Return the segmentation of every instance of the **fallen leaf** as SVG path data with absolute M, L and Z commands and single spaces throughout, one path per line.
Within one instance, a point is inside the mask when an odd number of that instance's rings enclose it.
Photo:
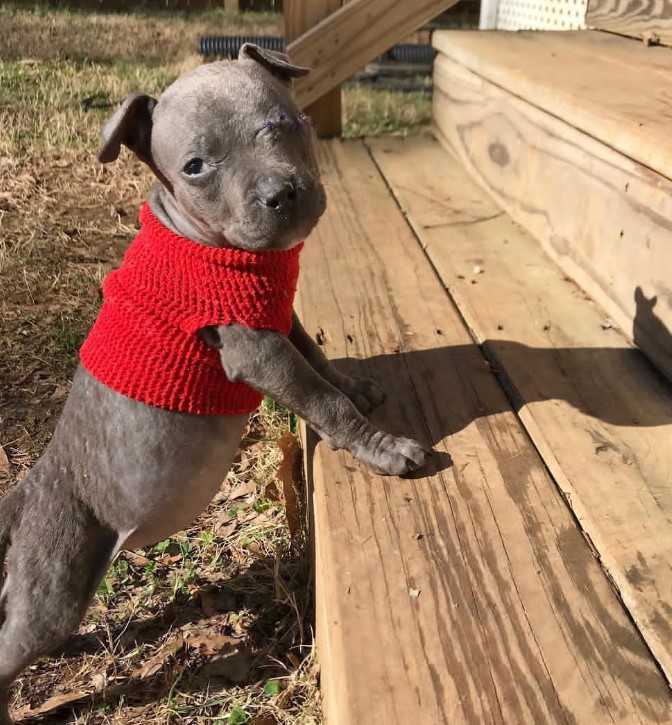
M 295 538 L 300 529 L 300 521 L 297 489 L 297 485 L 301 478 L 302 457 L 300 444 L 296 436 L 289 432 L 278 439 L 278 445 L 282 453 L 283 458 L 279 466 L 277 475 L 283 487 L 287 523 L 291 539 Z
M 57 402 L 66 398 L 68 393 L 68 386 L 63 384 L 57 384 L 54 390 L 48 399 L 53 402 Z
M 89 697 L 89 693 L 82 691 L 75 691 L 73 692 L 56 695 L 51 697 L 38 707 L 34 709 L 28 708 L 22 708 L 16 714 L 23 718 L 31 718 L 48 713 L 63 706 Z
M 190 649 L 194 649 L 205 655 L 221 655 L 234 648 L 240 646 L 241 640 L 231 636 L 225 635 L 199 635 L 199 636 L 187 639 L 187 644 Z
M 227 499 L 232 500 L 245 497 L 251 494 L 255 494 L 257 491 L 257 486 L 254 480 L 250 480 L 239 485 L 228 494 Z
M 10 468 L 10 464 L 7 455 L 1 445 L 0 447 L 0 474 L 5 474 L 9 472 Z
M 158 652 L 131 673 L 131 678 L 136 679 L 144 679 L 150 677 L 160 670 L 167 661 L 183 648 L 184 644 L 184 640 L 183 635 L 179 634 L 172 639 Z
M 300 665 L 300 660 L 297 655 L 292 652 L 288 652 L 286 656 L 287 658 L 294 668 L 298 669 Z
M 95 692 L 99 692 L 103 690 L 107 683 L 107 676 L 105 672 L 100 672 L 93 675 L 91 679 L 91 684 Z
M 236 529 L 239 523 L 237 518 L 230 519 L 228 512 L 223 512 L 219 517 L 215 526 L 215 531 L 218 537 L 226 538 L 230 536 Z
M 264 491 L 264 495 L 268 500 L 276 502 L 282 501 L 282 496 L 275 482 L 271 482 L 266 485 Z
M 125 551 L 124 556 L 129 562 L 135 566 L 142 567 L 146 566 L 150 561 L 147 557 L 143 556 L 131 551 Z

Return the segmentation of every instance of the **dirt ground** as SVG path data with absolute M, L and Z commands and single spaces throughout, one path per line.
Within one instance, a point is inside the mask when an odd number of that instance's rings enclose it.
M 315 725 L 320 722 L 319 667 L 313 651 L 310 570 L 302 501 L 298 447 L 294 418 L 267 401 L 251 422 L 239 456 L 214 502 L 191 528 L 147 550 L 121 553 L 106 577 L 81 628 L 54 657 L 38 662 L 17 682 L 14 710 L 25 722 L 134 725 L 216 723 L 231 725 Z M 118 263 L 137 229 L 136 214 L 153 181 L 149 172 L 126 152 L 115 165 L 103 166 L 95 159 L 99 126 L 128 93 L 139 88 L 156 94 L 182 72 L 202 61 L 193 52 L 200 34 L 280 34 L 280 17 L 270 14 L 234 16 L 221 12 L 182 14 L 155 13 L 129 15 L 59 11 L 4 2 L 0 7 L 0 496 L 24 476 L 47 445 L 70 386 L 78 350 L 100 306 L 100 282 Z M 354 88 L 345 92 L 346 134 L 416 131 L 429 117 L 429 100 L 420 94 L 403 96 Z

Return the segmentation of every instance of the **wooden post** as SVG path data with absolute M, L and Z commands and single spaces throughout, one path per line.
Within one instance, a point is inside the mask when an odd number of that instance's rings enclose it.
M 284 7 L 285 44 L 288 45 L 326 17 L 341 7 L 341 0 L 285 0 Z M 304 109 L 316 125 L 317 135 L 322 138 L 328 138 L 341 135 L 342 108 L 341 103 L 341 90 L 340 86 L 333 89 Z

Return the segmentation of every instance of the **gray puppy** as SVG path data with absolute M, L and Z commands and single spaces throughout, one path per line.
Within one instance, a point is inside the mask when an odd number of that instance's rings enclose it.
M 213 498 L 229 469 L 245 429 L 248 415 L 197 415 L 158 408 L 109 389 L 80 365 L 51 443 L 32 471 L 0 504 L 0 642 L 0 724 L 9 724 L 8 688 L 20 672 L 39 657 L 60 646 L 81 621 L 89 601 L 117 552 L 153 544 L 188 526 Z M 290 250 L 312 230 L 326 207 L 312 144 L 312 133 L 289 91 L 291 79 L 309 72 L 284 57 L 247 44 L 237 60 L 204 65 L 178 79 L 156 100 L 140 92 L 130 96 L 102 129 L 101 162 L 115 161 L 124 144 L 152 169 L 159 183 L 151 192 L 149 204 L 154 217 L 175 234 L 207 247 L 232 247 L 251 251 Z M 292 313 L 290 334 L 238 324 L 211 326 L 198 332 L 210 347 L 217 348 L 227 379 L 243 382 L 303 417 L 334 449 L 344 449 L 379 474 L 402 475 L 424 464 L 428 453 L 419 443 L 376 430 L 363 415 L 385 397 L 375 382 L 345 376 L 332 367 Z

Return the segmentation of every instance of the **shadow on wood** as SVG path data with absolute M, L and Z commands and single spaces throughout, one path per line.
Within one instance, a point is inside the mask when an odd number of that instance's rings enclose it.
M 504 340 L 486 340 L 482 347 L 486 361 L 475 345 L 451 346 L 430 350 L 392 353 L 361 360 L 343 359 L 335 361 L 336 367 L 350 375 L 372 377 L 386 390 L 388 400 L 369 417 L 384 429 L 396 434 L 415 438 L 431 447 L 480 418 L 506 411 L 510 405 L 493 405 L 493 401 L 504 403 L 503 396 L 474 397 L 471 382 L 475 374 L 498 379 L 505 389 L 512 406 L 517 411 L 524 405 L 541 401 L 564 400 L 579 411 L 596 419 L 593 435 L 596 456 L 619 454 L 618 448 L 599 434 L 600 423 L 616 426 L 642 428 L 672 425 L 672 386 L 654 369 L 639 350 L 624 348 L 561 348 L 539 349 Z M 645 392 L 639 399 L 637 409 L 632 408 L 632 397 L 603 397 L 599 379 L 610 376 L 619 379 L 626 385 L 629 378 L 648 380 L 648 385 L 638 386 Z M 503 358 L 519 372 L 526 371 L 525 403 L 520 397 L 499 363 Z M 470 416 L 464 417 L 464 401 L 451 412 L 451 399 L 455 393 L 461 394 L 466 385 L 470 388 Z M 422 470 L 423 477 L 451 466 L 451 458 L 437 452 L 431 470 Z M 553 377 L 542 374 L 547 369 L 562 370 L 563 376 Z M 416 383 L 421 380 L 429 389 L 429 395 L 419 392 Z M 440 427 L 429 423 L 441 421 Z M 623 451 L 624 462 L 629 454 Z
M 635 289 L 634 296 L 636 307 L 636 312 L 633 324 L 633 339 L 636 345 L 642 349 L 647 350 L 651 357 L 654 364 L 665 374 L 666 362 L 672 359 L 672 335 L 663 322 L 657 315 L 654 309 L 659 301 L 656 294 L 648 300 L 639 286 Z

